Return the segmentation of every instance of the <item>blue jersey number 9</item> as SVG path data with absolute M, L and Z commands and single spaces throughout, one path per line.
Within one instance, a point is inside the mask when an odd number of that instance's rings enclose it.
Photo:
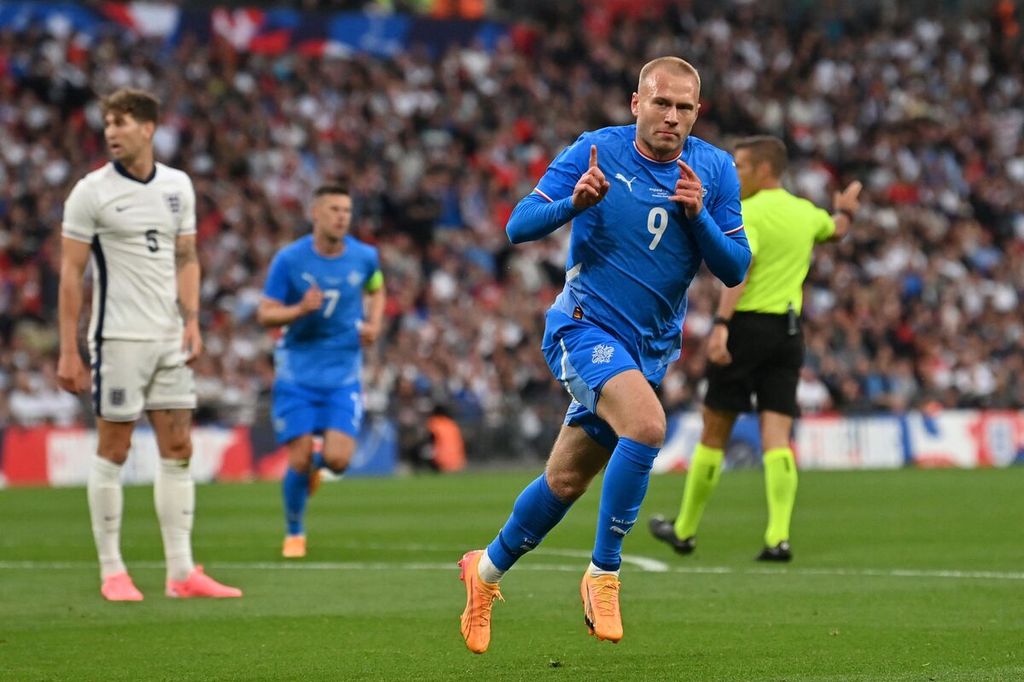
M 661 207 L 656 207 L 651 209 L 648 215 L 647 226 L 647 230 L 654 236 L 649 246 L 649 250 L 655 250 L 660 242 L 669 222 L 667 211 Z

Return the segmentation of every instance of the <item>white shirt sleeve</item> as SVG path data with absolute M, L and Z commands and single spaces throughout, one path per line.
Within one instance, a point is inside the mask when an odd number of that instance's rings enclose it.
M 87 243 L 91 243 L 96 233 L 96 199 L 94 194 L 83 179 L 75 185 L 65 202 L 62 226 L 62 232 L 63 236 Z
M 182 210 L 181 219 L 179 223 L 178 236 L 196 234 L 196 201 L 194 188 L 190 178 L 186 176 L 182 199 Z

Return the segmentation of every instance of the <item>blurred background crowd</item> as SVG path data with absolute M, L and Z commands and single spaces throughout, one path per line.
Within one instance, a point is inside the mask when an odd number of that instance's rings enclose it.
M 792 156 L 786 186 L 828 208 L 833 190 L 856 178 L 865 183 L 865 205 L 846 241 L 817 249 L 805 294 L 806 365 L 798 394 L 803 411 L 863 413 L 925 407 L 1024 407 L 1024 54 L 1017 7 L 1002 1 L 973 12 L 913 11 L 901 3 L 593 1 L 582 3 L 500 3 L 509 31 L 492 51 L 471 43 L 436 55 L 412 45 L 392 58 L 247 55 L 216 39 L 207 45 L 187 35 L 173 50 L 126 32 L 110 32 L 84 49 L 75 36 L 36 29 L 0 32 L 0 425 L 88 423 L 89 406 L 55 388 L 56 320 L 62 205 L 75 181 L 106 159 L 96 96 L 126 85 L 152 89 L 165 104 L 156 144 L 158 159 L 189 172 L 197 190 L 205 352 L 196 367 L 201 421 L 247 425 L 266 421 L 274 339 L 254 320 L 267 266 L 276 249 L 308 230 L 306 207 L 319 182 L 344 179 L 356 202 L 355 235 L 379 247 L 387 286 L 386 334 L 365 356 L 368 413 L 395 420 L 406 454 L 423 444 L 425 417 L 445 409 L 462 425 L 470 457 L 543 457 L 568 403 L 539 352 L 544 312 L 563 282 L 567 230 L 539 242 L 511 248 L 503 231 L 506 219 L 558 151 L 584 130 L 630 122 L 629 101 L 640 66 L 651 57 L 672 53 L 692 61 L 702 74 L 702 110 L 693 134 L 727 148 L 732 138 L 765 132 L 784 138 Z M 720 287 L 704 272 L 692 286 L 683 357 L 667 374 L 661 393 L 670 411 L 699 406 L 706 334 Z

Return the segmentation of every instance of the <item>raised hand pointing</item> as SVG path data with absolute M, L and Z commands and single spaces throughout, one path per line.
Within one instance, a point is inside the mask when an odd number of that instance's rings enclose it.
M 679 203 L 683 206 L 686 216 L 691 219 L 696 218 L 703 209 L 703 201 L 702 184 L 698 175 L 680 158 L 677 162 L 679 170 L 680 177 L 675 186 L 675 194 L 669 199 Z
M 596 145 L 592 145 L 590 151 L 589 168 L 580 178 L 574 188 L 572 196 L 572 204 L 579 211 L 598 204 L 605 196 L 609 188 L 609 184 L 599 166 L 597 161 L 598 151 Z

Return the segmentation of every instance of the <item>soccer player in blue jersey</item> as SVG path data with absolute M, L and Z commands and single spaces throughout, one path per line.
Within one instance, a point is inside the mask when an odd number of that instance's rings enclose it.
M 260 323 L 268 327 L 286 326 L 275 352 L 276 379 L 273 387 L 272 418 L 278 441 L 287 445 L 289 465 L 282 483 L 287 531 L 281 554 L 288 559 L 306 556 L 304 515 L 307 499 L 314 490 L 321 467 L 340 474 L 351 461 L 362 419 L 361 372 L 362 361 L 361 346 L 373 343 L 381 331 L 385 297 L 377 250 L 349 235 L 353 203 L 345 187 L 329 185 L 316 189 L 311 210 L 313 232 L 283 248 L 271 263 L 258 313 Z M 322 451 L 314 456 L 313 435 L 323 435 Z
M 499 580 L 523 554 L 537 546 L 606 464 L 593 555 L 580 586 L 586 624 L 591 634 L 617 643 L 623 634 L 619 605 L 619 572 L 623 539 L 636 522 L 653 462 L 665 438 L 666 419 L 655 391 L 669 364 L 679 357 L 687 288 L 702 262 L 728 287 L 742 282 L 751 258 L 742 224 L 737 173 L 730 155 L 689 133 L 698 115 L 700 79 L 695 67 L 677 57 L 660 57 L 643 66 L 630 106 L 637 123 L 584 133 L 552 162 L 532 193 L 519 202 L 506 227 L 512 243 L 539 239 L 572 220 L 565 287 L 548 312 L 542 350 L 552 371 L 573 398 L 543 474 L 522 490 L 505 525 L 486 549 L 467 552 L 459 563 L 468 596 L 460 627 L 468 649 L 481 654 L 489 645 L 492 601 L 500 599 Z

